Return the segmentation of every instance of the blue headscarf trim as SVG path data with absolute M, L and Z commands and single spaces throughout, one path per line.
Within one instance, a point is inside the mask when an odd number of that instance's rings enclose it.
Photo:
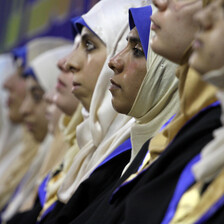
M 22 76 L 25 78 L 31 77 L 35 79 L 36 81 L 37 79 L 37 75 L 36 77 L 35 73 L 31 67 L 30 67 L 26 69 Z
M 130 29 L 132 29 L 136 26 L 139 36 L 145 55 L 145 56 L 147 60 L 148 47 L 150 31 L 150 27 L 151 23 L 150 17 L 152 14 L 152 10 L 151 6 L 144 6 L 146 7 L 136 8 L 130 8 L 129 11 L 129 25 Z
M 15 61 L 19 59 L 23 60 L 22 61 L 21 67 L 22 66 L 24 68 L 26 67 L 27 61 L 27 50 L 26 46 L 24 46 L 22 47 L 16 48 L 11 51 L 12 54 Z
M 84 26 L 86 27 L 97 36 L 98 36 L 87 24 L 84 19 L 80 16 L 81 17 L 76 17 L 72 19 L 71 20 L 72 25 L 73 29 L 73 34 L 74 32 L 76 36 L 77 33 L 81 34 L 82 28 Z

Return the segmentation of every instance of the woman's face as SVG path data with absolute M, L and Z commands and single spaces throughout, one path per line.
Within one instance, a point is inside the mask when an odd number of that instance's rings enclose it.
M 84 26 L 81 33 L 81 40 L 78 46 L 74 48 L 67 61 L 66 68 L 73 73 L 73 86 L 72 91 L 75 96 L 79 99 L 87 111 L 89 110 L 91 100 L 94 89 L 99 75 L 106 59 L 107 52 L 106 51 L 106 47 L 104 43 L 93 33 Z
M 200 9 L 202 8 L 202 0 L 153 0 L 153 3 L 157 9 L 151 17 L 152 24 L 150 29 L 154 31 L 154 33 L 150 43 L 153 51 L 166 58 L 176 63 L 180 63 L 181 60 L 186 50 L 189 46 L 192 41 L 197 28 L 193 19 L 193 15 Z
M 10 120 L 14 123 L 18 123 L 22 122 L 22 117 L 19 111 L 19 110 L 24 99 L 26 93 L 25 86 L 25 80 L 22 76 L 23 69 L 22 68 L 18 68 L 15 72 L 15 73 L 10 76 L 6 79 L 4 83 L 4 87 L 8 92 L 7 107 L 8 105 L 8 115 Z
M 111 83 L 110 90 L 112 94 L 112 104 L 115 110 L 119 112 L 119 113 L 128 114 L 131 109 L 136 97 L 143 80 L 147 72 L 146 67 L 146 60 L 136 27 L 130 31 L 130 32 L 127 38 L 128 42 L 127 46 L 119 53 L 112 58 L 109 63 L 109 67 L 114 71 L 114 76 L 110 79 Z
M 61 111 L 67 115 L 72 116 L 76 109 L 79 101 L 78 100 L 73 94 L 72 91 L 73 83 L 72 85 L 73 80 L 73 76 L 72 72 L 68 71 L 65 67 L 66 61 L 68 56 L 63 58 L 58 61 L 58 68 L 59 68 L 61 72 L 58 78 L 58 80 L 56 88 L 56 93 L 54 98 L 54 102 Z
M 58 129 L 58 123 L 59 119 L 62 114 L 62 111 L 58 108 L 54 102 L 54 97 L 56 96 L 55 91 L 51 91 L 44 94 L 44 98 L 47 103 L 46 114 L 46 118 L 48 122 L 48 130 L 51 134 L 55 135 Z
M 213 70 L 218 69 L 224 66 L 224 60 L 223 62 L 224 56 L 224 10 L 222 6 L 222 0 L 216 0 L 208 6 L 196 14 L 194 18 L 200 28 L 196 34 L 195 39 L 193 43 L 193 52 L 189 60 L 190 65 L 194 68 L 200 73 L 203 74 L 209 71 Z
M 48 124 L 45 116 L 47 104 L 43 98 L 44 92 L 43 90 L 38 83 L 38 82 L 31 77 L 26 78 L 26 96 L 24 100 L 20 109 L 21 114 L 23 115 L 24 121 L 25 124 L 28 130 L 32 133 L 34 137 L 38 142 L 42 142 L 44 139 L 47 133 L 48 128 Z

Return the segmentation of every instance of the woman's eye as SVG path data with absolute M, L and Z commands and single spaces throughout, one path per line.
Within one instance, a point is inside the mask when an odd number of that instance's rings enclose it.
M 33 94 L 33 98 L 36 103 L 39 103 L 43 98 L 43 94 Z
M 141 57 L 145 56 L 143 50 L 136 47 L 133 48 L 133 53 L 135 57 Z
M 86 51 L 91 51 L 95 49 L 95 45 L 91 42 L 90 41 L 86 41 L 85 45 L 86 49 Z

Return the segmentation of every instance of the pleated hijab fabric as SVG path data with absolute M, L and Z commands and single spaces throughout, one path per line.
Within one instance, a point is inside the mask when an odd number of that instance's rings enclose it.
M 210 83 L 218 88 L 217 97 L 219 100 L 221 105 L 222 111 L 221 117 L 222 127 L 218 129 L 213 132 L 214 138 L 214 140 L 213 140 L 205 146 L 201 153 L 201 160 L 197 163 L 194 165 L 193 170 L 196 180 L 201 182 L 206 183 L 210 181 L 214 178 L 215 178 L 218 173 L 224 168 L 224 161 L 223 157 L 224 149 L 224 138 L 223 140 L 224 133 L 224 93 L 224 67 L 220 68 L 221 69 L 211 71 L 203 75 L 203 80 Z
M 13 199 L 10 203 L 7 208 L 4 212 L 2 216 L 4 220 L 8 220 L 15 214 L 20 210 L 26 210 L 30 208 L 33 204 L 35 197 L 36 197 L 37 187 L 42 179 L 42 177 L 50 170 L 42 170 L 41 168 L 46 162 L 52 165 L 47 167 L 53 168 L 58 162 L 60 158 L 56 158 L 58 159 L 53 161 L 46 161 L 47 155 L 52 151 L 51 145 L 54 137 L 49 134 L 48 133 L 43 142 L 40 143 L 38 147 L 34 152 L 35 152 L 24 165 L 23 163 L 28 156 L 24 156 L 24 160 L 20 157 L 17 157 L 21 159 L 17 161 L 17 170 L 25 170 L 21 169 L 26 165 L 26 169 L 23 178 L 21 183 L 20 181 L 19 187 Z M 56 48 L 42 54 L 38 56 L 32 61 L 30 63 L 27 69 L 32 68 L 38 81 L 45 92 L 52 90 L 53 86 L 54 88 L 60 71 L 57 67 L 57 61 L 62 57 L 63 57 L 71 51 L 72 46 L 61 46 L 61 41 L 58 48 L 56 42 L 54 45 Z M 21 153 L 29 155 L 28 150 L 32 152 L 35 148 L 31 145 L 28 144 L 25 151 Z
M 154 53 L 148 45 L 149 41 L 150 32 L 150 16 L 149 11 L 151 6 L 135 9 L 130 9 L 133 20 L 130 24 L 134 23 L 138 31 L 143 48 L 147 53 L 147 73 L 141 85 L 134 103 L 128 115 L 129 115 L 135 118 L 135 123 L 131 129 L 132 154 L 131 161 L 141 148 L 145 141 L 153 137 L 160 129 L 165 122 L 177 112 L 179 108 L 178 85 L 178 80 L 175 75 L 177 65 Z M 149 24 L 145 28 L 147 20 Z M 145 36 L 148 32 L 148 38 Z
M 125 47 L 126 43 L 126 37 L 128 33 L 128 9 L 134 7 L 139 7 L 149 5 L 150 1 L 144 1 L 126 0 L 122 1 L 118 0 L 105 0 L 98 3 L 86 14 L 82 16 L 82 18 L 89 28 L 106 44 L 107 50 L 107 58 L 102 69 L 95 87 L 90 106 L 89 114 L 85 121 L 77 127 L 77 141 L 80 151 L 76 156 L 64 182 L 58 193 L 59 200 L 66 203 L 79 186 L 81 182 L 85 180 L 97 166 L 101 162 L 115 149 L 130 136 L 130 129 L 134 121 L 131 117 L 117 113 L 113 108 L 111 102 L 111 95 L 108 89 L 109 85 L 109 78 L 113 75 L 113 71 L 109 69 L 108 64 L 111 57 Z

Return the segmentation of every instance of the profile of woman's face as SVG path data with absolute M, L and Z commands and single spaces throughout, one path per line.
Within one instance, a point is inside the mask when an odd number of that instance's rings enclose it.
M 197 27 L 193 19 L 193 15 L 202 8 L 202 0 L 153 0 L 153 4 L 157 9 L 151 17 L 151 28 L 153 35 L 150 44 L 153 51 L 166 58 L 176 63 L 180 63 L 185 51 L 190 45 L 193 39 L 195 33 L 197 29 Z
M 45 100 L 43 98 L 44 92 L 43 90 L 36 80 L 35 81 L 32 77 L 28 77 L 26 80 L 26 95 L 24 100 L 21 106 L 20 111 L 24 119 L 24 123 L 27 128 L 32 134 L 35 139 L 39 142 L 43 141 L 47 133 L 48 129 L 48 123 L 45 116 L 47 104 Z
M 201 74 L 214 70 L 218 69 L 224 66 L 224 9 L 222 6 L 222 0 L 216 0 L 205 8 L 197 13 L 194 18 L 198 25 L 199 29 L 195 36 L 193 44 L 193 52 L 189 60 L 190 65 L 194 68 Z
M 120 52 L 112 58 L 110 59 L 109 66 L 114 72 L 114 74 L 110 81 L 111 81 L 110 91 L 112 95 L 112 104 L 115 110 L 119 112 L 119 113 L 128 114 L 131 109 L 139 90 L 143 80 L 146 74 L 146 58 L 144 54 L 143 48 L 141 44 L 139 36 L 136 27 L 129 32 L 127 39 L 128 42 L 126 47 Z
M 82 28 L 80 44 L 75 48 L 74 48 L 72 52 L 68 58 L 66 65 L 67 69 L 73 73 L 73 84 L 72 91 L 74 95 L 78 98 L 87 111 L 89 110 L 90 104 L 95 86 L 99 75 L 106 59 L 107 53 L 106 49 L 106 45 L 93 33 L 88 29 L 88 28 L 84 27 Z
M 67 58 L 67 56 L 58 61 L 58 67 L 60 70 L 61 71 L 58 77 L 58 79 L 56 87 L 56 92 L 54 98 L 54 102 L 60 110 L 64 113 L 69 116 L 72 116 L 76 109 L 79 101 L 78 100 L 73 94 L 72 92 L 73 82 L 73 76 L 72 72 L 68 71 L 65 67 Z
M 58 129 L 58 125 L 59 119 L 62 114 L 62 111 L 58 108 L 54 102 L 54 97 L 56 96 L 55 91 L 49 91 L 44 94 L 44 98 L 47 103 L 46 113 L 45 115 L 48 122 L 48 130 L 51 134 L 55 135 L 56 134 Z
M 21 123 L 23 119 L 19 111 L 19 110 L 24 99 L 26 93 L 25 88 L 25 80 L 22 76 L 23 69 L 20 66 L 13 74 L 6 79 L 3 85 L 4 89 L 6 89 L 8 93 L 8 98 L 6 103 L 8 108 L 8 116 L 12 123 Z

